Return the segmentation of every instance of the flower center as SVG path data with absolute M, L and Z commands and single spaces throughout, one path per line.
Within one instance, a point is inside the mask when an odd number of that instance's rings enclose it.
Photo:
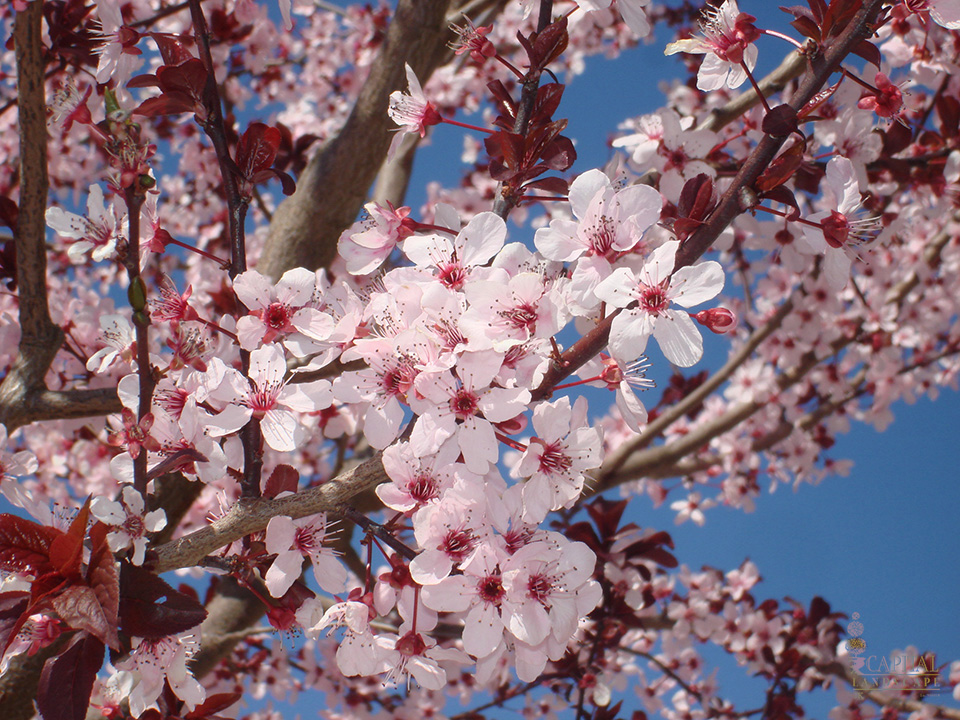
M 641 283 L 639 287 L 639 304 L 642 309 L 650 314 L 657 316 L 664 312 L 667 308 L 669 304 L 669 299 L 666 293 L 669 281 L 667 280 L 657 285 L 649 286 Z
M 289 324 L 291 317 L 290 309 L 285 305 L 279 302 L 274 302 L 265 309 L 263 319 L 264 324 L 271 329 L 277 331 L 284 330 Z
M 440 268 L 438 279 L 440 283 L 449 288 L 454 289 L 461 289 L 466 279 L 467 275 L 466 271 L 457 263 L 450 263 Z
M 499 604 L 505 594 L 500 575 L 489 575 L 479 581 L 478 588 L 478 593 L 481 599 L 488 603 L 495 604 Z
M 463 560 L 473 549 L 477 543 L 477 539 L 470 530 L 460 528 L 449 531 L 443 539 L 440 548 L 451 560 L 458 562 Z
M 822 221 L 823 232 L 828 245 L 834 248 L 841 248 L 848 240 L 850 233 L 850 223 L 846 216 L 838 211 L 834 210 L 829 217 Z
M 563 452 L 564 448 L 558 441 L 549 445 L 545 445 L 539 459 L 539 471 L 546 474 L 563 474 L 567 472 L 572 465 L 572 459 Z
M 552 584 L 551 579 L 543 575 L 538 574 L 529 576 L 527 589 L 528 593 L 528 597 L 537 601 L 543 603 L 548 599 L 552 588 Z
M 537 313 L 535 307 L 528 303 L 523 304 L 509 310 L 500 311 L 500 316 L 504 318 L 508 324 L 515 328 L 529 331 L 534 329 L 537 321 Z
M 420 504 L 424 504 L 440 496 L 437 481 L 431 476 L 425 473 L 421 473 L 416 476 L 409 485 L 408 491 L 411 497 Z
M 465 389 L 460 389 L 450 401 L 450 409 L 459 419 L 464 420 L 477 414 L 478 408 L 478 397 L 473 393 Z

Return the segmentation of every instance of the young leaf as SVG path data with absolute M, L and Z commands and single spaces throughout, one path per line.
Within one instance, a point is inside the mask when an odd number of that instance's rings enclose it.
M 65 577 L 78 576 L 80 572 L 86 528 L 89 517 L 89 507 L 90 499 L 88 498 L 79 512 L 72 522 L 67 532 L 56 538 L 50 545 L 50 561 L 59 573 Z
M 249 180 L 257 173 L 270 167 L 276 157 L 281 141 L 281 135 L 280 131 L 263 123 L 256 122 L 251 124 L 241 137 L 237 145 L 236 154 L 236 163 L 243 177 Z
M 92 545 L 86 580 L 92 588 L 103 611 L 105 617 L 111 628 L 116 628 L 118 624 L 119 596 L 119 574 L 117 568 L 117 564 L 106 540 L 107 526 L 98 522 L 91 530 L 89 534 Z M 103 640 L 113 649 L 118 649 L 115 632 Z
M 0 518 L 0 570 L 38 575 L 52 569 L 49 554 L 52 543 L 64 533 L 60 530 L 12 515 L 2 514 Z
M 84 720 L 88 711 L 90 697 L 97 673 L 102 665 L 104 656 L 104 645 L 97 639 L 85 633 L 79 633 L 65 651 L 46 662 L 41 673 L 38 689 L 37 704 L 42 720 Z
M 298 486 L 299 474 L 296 469 L 289 465 L 281 464 L 276 467 L 268 479 L 263 490 L 264 497 L 271 498 L 275 497 L 282 492 L 296 492 Z
M 197 600 L 176 590 L 155 574 L 143 568 L 125 562 L 121 564 L 120 581 L 120 599 L 119 612 L 120 628 L 125 634 L 148 638 L 157 638 L 181 632 L 196 626 L 206 617 L 206 611 Z
M 49 601 L 51 606 L 57 614 L 70 628 L 86 631 L 111 647 L 115 648 L 119 647 L 116 624 L 109 622 L 105 611 L 101 604 L 96 592 L 90 587 L 86 586 L 72 585 Z

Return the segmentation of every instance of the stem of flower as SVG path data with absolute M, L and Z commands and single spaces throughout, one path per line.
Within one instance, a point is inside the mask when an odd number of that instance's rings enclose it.
M 495 435 L 498 440 L 512 449 L 522 452 L 527 451 L 527 446 L 508 437 L 499 432 L 495 431 Z
M 476 131 L 487 134 L 493 134 L 494 131 L 488 129 L 473 125 L 445 118 L 441 118 L 442 123 L 448 124 Z
M 745 61 L 741 60 L 740 64 L 758 97 L 760 100 L 767 114 L 770 112 L 770 107 L 764 94 L 758 84 L 752 73 L 746 64 Z
M 873 94 L 876 95 L 880 95 L 880 90 L 869 83 L 863 80 L 845 68 L 841 68 L 842 73 L 847 77 L 863 87 Z
M 171 238 L 167 243 L 183 248 L 218 263 L 224 269 L 229 268 L 230 262 L 200 249 L 187 243 Z
M 567 389 L 593 382 L 602 381 L 603 377 L 597 376 L 568 383 L 557 385 L 553 387 L 553 391 Z
M 753 210 L 760 210 L 780 217 L 787 218 L 791 216 L 787 213 L 763 206 L 757 205 L 750 209 Z M 793 221 L 822 230 L 823 230 L 822 224 L 801 218 L 797 218 Z
M 801 50 L 803 49 L 802 43 L 789 36 L 774 30 L 761 30 L 762 33 L 772 37 L 775 37 L 787 41 L 795 47 Z

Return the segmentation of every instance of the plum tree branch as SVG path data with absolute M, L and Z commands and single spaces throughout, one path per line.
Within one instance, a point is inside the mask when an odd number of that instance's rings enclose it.
M 257 267 L 259 272 L 277 279 L 287 269 L 300 266 L 315 269 L 328 266 L 337 253 L 337 242 L 342 231 L 352 224 L 363 205 L 371 184 L 386 157 L 391 138 L 391 122 L 387 114 L 388 99 L 391 92 L 401 89 L 404 81 L 404 65 L 409 64 L 424 83 L 447 52 L 447 43 L 452 37 L 445 24 L 451 0 L 400 0 L 381 49 L 360 92 L 355 105 L 343 128 L 313 156 L 297 182 L 297 191 L 281 204 L 274 215 L 266 245 Z
M 296 519 L 322 512 L 340 513 L 344 504 L 357 495 L 389 480 L 383 468 L 380 452 L 374 457 L 322 485 L 280 498 L 243 499 L 231 507 L 227 514 L 210 525 L 156 548 L 158 559 L 156 570 L 162 572 L 195 565 L 205 556 L 251 533 L 264 529 L 272 517 L 282 515 Z
M 15 236 L 19 298 L 19 320 L 21 335 L 17 357 L 0 385 L 0 421 L 9 427 L 23 424 L 21 409 L 30 405 L 31 395 L 45 389 L 44 377 L 63 340 L 63 331 L 51 321 L 47 298 L 45 236 L 46 232 L 45 213 L 49 183 L 47 169 L 47 139 L 44 82 L 44 50 L 41 36 L 42 4 L 31 3 L 25 11 L 17 13 L 14 22 L 14 35 L 19 103 L 20 191 L 18 220 Z

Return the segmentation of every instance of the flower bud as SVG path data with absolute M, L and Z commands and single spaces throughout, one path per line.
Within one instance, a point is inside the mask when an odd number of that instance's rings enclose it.
M 738 323 L 736 315 L 729 309 L 720 307 L 704 310 L 691 315 L 696 321 L 716 334 L 723 334 L 731 331 L 735 329 Z

